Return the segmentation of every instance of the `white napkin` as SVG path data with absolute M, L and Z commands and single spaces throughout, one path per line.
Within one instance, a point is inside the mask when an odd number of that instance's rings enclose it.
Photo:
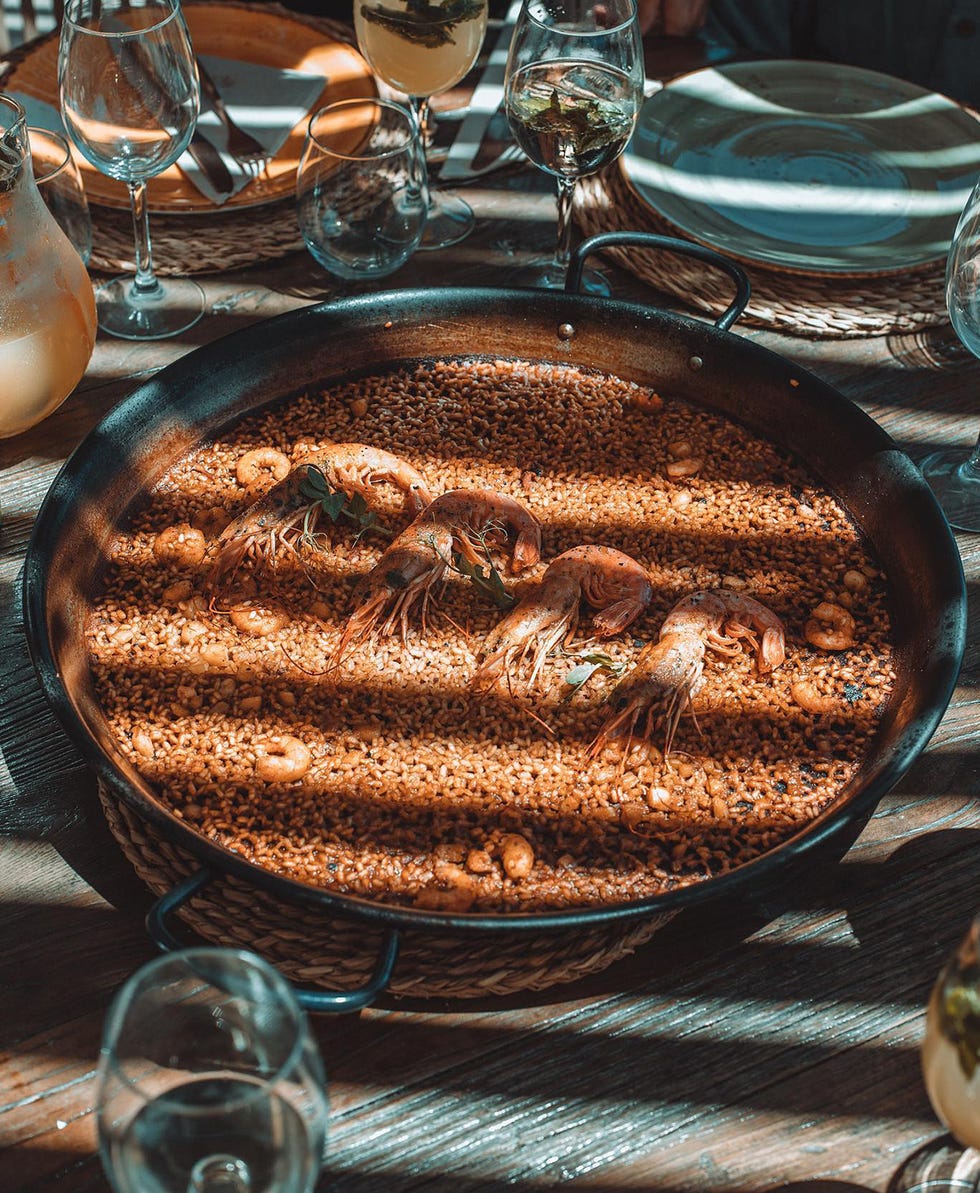
M 273 157 L 281 148 L 291 130 L 306 114 L 325 86 L 326 78 L 317 74 L 276 68 L 206 55 L 200 56 L 214 79 L 231 117 L 262 144 Z M 217 206 L 248 185 L 253 177 L 227 153 L 227 136 L 225 128 L 202 95 L 202 107 L 197 126 L 199 132 L 218 149 L 235 183 L 231 194 L 219 196 L 186 152 L 176 163 L 196 189 Z M 10 92 L 26 110 L 28 124 L 65 134 L 60 112 L 50 104 L 26 95 Z
M 213 78 L 231 118 L 261 143 L 272 158 L 282 146 L 291 130 L 307 113 L 324 88 L 327 79 L 320 75 L 292 70 L 285 70 L 206 55 L 199 55 Z M 227 135 L 226 130 L 202 93 L 201 110 L 197 125 L 198 132 L 218 149 L 231 174 L 234 184 L 232 195 L 241 191 L 253 178 L 227 151 Z M 176 163 L 200 192 L 217 204 L 225 202 L 230 196 L 218 196 L 186 152 Z

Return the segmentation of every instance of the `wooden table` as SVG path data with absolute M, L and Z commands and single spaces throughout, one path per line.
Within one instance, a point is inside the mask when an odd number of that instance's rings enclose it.
M 840 1193 L 902 1187 L 928 1144 L 943 1136 L 922 1089 L 917 1052 L 927 992 L 938 967 L 976 909 L 977 846 L 980 841 L 980 648 L 973 637 L 957 692 L 934 740 L 841 863 L 799 885 L 789 904 L 685 913 L 631 958 L 586 981 L 540 994 L 476 1003 L 383 1003 L 354 1017 L 320 1018 L 314 1023 L 329 1074 L 332 1115 L 330 1155 L 320 1188 L 356 1191 L 427 1189 L 463 1193 L 566 1183 L 606 1193 L 629 1189 L 742 1191 L 786 1187 Z M 24 645 L 19 579 L 34 514 L 59 466 L 88 430 L 141 379 L 197 346 L 253 322 L 341 292 L 304 253 L 278 263 L 203 279 L 212 313 L 179 340 L 152 345 L 100 339 L 84 382 L 59 411 L 29 433 L 0 444 L 0 635 L 0 1190 L 50 1190 L 71 1193 L 108 1188 L 94 1151 L 93 1076 L 103 1015 L 121 981 L 154 953 L 141 924 L 148 899 L 105 827 L 90 778 L 44 703 Z M 932 444 L 968 443 L 978 427 L 977 366 L 944 327 L 914 336 L 814 343 L 754 330 L 742 333 L 800 362 L 853 398 L 916 455 Z M 499 179 L 467 190 L 480 219 L 476 233 L 454 249 L 419 255 L 386 285 L 494 284 L 509 266 L 551 243 L 554 206 L 545 188 L 528 176 L 512 191 Z M 980 611 L 980 537 L 961 535 L 973 617 Z M 617 294 L 655 303 L 657 294 L 613 269 Z

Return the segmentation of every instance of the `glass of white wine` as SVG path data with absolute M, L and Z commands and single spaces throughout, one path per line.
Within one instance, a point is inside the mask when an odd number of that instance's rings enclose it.
M 97 1108 L 101 1159 L 114 1189 L 122 1193 L 310 1193 L 321 1169 L 326 1139 L 327 1103 L 322 1063 L 303 1014 L 286 980 L 256 955 L 232 949 L 194 948 L 164 955 L 147 964 L 128 980 L 113 1002 L 107 1018 L 100 1057 Z
M 932 990 L 927 1010 L 925 1032 L 922 1045 L 922 1069 L 927 1092 L 936 1115 L 965 1151 L 957 1159 L 948 1180 L 929 1182 L 932 1189 L 943 1183 L 955 1191 L 980 1188 L 980 919 L 979 915 L 972 922 L 963 940 L 942 969 Z
M 199 84 L 194 55 L 179 0 L 68 0 L 61 28 L 59 51 L 59 83 L 62 118 L 72 141 L 95 168 L 129 187 L 135 238 L 135 276 L 110 281 L 96 291 L 99 325 L 108 333 L 128 339 L 158 339 L 175 335 L 198 322 L 204 310 L 204 292 L 192 279 L 174 279 L 162 284 L 153 269 L 146 192 L 147 181 L 178 160 L 193 136 L 199 109 Z
M 529 284 L 552 288 L 563 287 L 570 259 L 572 206 L 577 179 L 597 172 L 621 154 L 633 132 L 643 95 L 644 65 L 642 41 L 634 0 L 525 0 L 512 36 L 506 69 L 504 107 L 513 136 L 532 162 L 557 179 L 558 215 L 556 256 L 533 271 Z M 608 283 L 598 271 L 587 270 L 582 286 L 592 293 L 609 294 Z
M 354 20 L 358 47 L 376 75 L 387 84 L 406 95 L 425 139 L 430 120 L 429 103 L 432 96 L 451 89 L 469 72 L 478 57 L 487 28 L 488 0 L 354 0 Z M 428 249 L 442 248 L 464 239 L 475 225 L 472 209 L 457 195 L 430 188 L 426 225 L 419 248 Z
M 946 302 L 952 326 L 964 346 L 975 356 L 980 356 L 980 181 L 969 198 L 959 219 L 947 260 L 946 275 Z M 952 526 L 965 531 L 980 532 L 980 436 L 971 453 L 958 449 L 945 449 L 932 453 L 921 462 L 920 469 L 934 491 Z

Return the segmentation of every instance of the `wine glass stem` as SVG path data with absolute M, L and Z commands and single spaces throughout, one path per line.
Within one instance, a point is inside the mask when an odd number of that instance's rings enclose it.
M 557 240 L 555 258 L 555 265 L 566 274 L 570 263 L 572 223 L 571 214 L 577 178 L 559 175 L 557 179 Z
M 146 199 L 146 182 L 129 182 L 128 186 L 133 220 L 136 270 L 133 286 L 141 296 L 148 296 L 160 288 L 160 284 L 154 273 L 149 228 L 149 214 Z
M 433 138 L 433 130 L 431 126 L 430 97 L 409 96 L 409 101 L 417 121 L 423 150 L 427 153 Z
M 980 434 L 969 458 L 962 466 L 964 471 L 972 478 L 980 482 Z

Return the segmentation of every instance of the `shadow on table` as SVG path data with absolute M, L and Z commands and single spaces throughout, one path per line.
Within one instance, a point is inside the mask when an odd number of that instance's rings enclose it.
M 0 775 L 0 831 L 7 837 L 46 842 L 53 846 L 72 869 L 109 902 L 121 909 L 142 912 L 149 903 L 149 895 L 123 856 L 109 830 L 99 802 L 95 779 L 65 734 L 46 701 L 31 660 L 22 624 L 20 579 L 15 583 L 0 583 L 0 766 L 6 765 L 7 776 Z M 17 529 L 6 525 L 4 536 Z

